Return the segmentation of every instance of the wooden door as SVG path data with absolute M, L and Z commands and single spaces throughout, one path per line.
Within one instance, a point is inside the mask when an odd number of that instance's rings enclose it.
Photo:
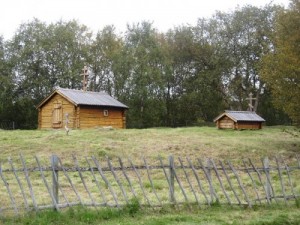
M 62 126 L 62 107 L 61 103 L 54 103 L 52 118 L 52 127 L 55 128 L 61 128 Z

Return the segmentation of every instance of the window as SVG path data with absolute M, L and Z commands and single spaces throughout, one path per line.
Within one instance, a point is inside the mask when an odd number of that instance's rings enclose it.
M 106 118 L 108 115 L 108 110 L 103 110 L 103 114 Z

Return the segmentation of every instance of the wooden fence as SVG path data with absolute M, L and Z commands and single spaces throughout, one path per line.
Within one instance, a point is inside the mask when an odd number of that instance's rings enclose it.
M 131 159 L 112 159 L 106 158 L 100 160 L 94 157 L 85 157 L 78 159 L 73 155 L 71 161 L 62 161 L 59 157 L 52 155 L 50 160 L 38 157 L 24 158 L 21 154 L 20 157 L 14 160 L 10 158 L 0 164 L 0 174 L 1 178 L 0 191 L 0 214 L 7 213 L 23 213 L 30 210 L 38 211 L 43 209 L 52 208 L 56 210 L 77 205 L 96 207 L 115 207 L 119 208 L 130 203 L 132 199 L 136 199 L 142 207 L 158 207 L 169 204 L 179 207 L 184 204 L 189 207 L 206 207 L 216 204 L 242 205 L 249 207 L 259 204 L 276 204 L 281 202 L 285 204 L 292 204 L 292 200 L 298 199 L 300 190 L 300 161 L 298 156 L 285 160 L 275 157 L 270 160 L 266 157 L 260 161 L 250 159 L 232 162 L 225 160 L 179 158 L 169 157 L 148 160 L 144 158 L 135 164 Z

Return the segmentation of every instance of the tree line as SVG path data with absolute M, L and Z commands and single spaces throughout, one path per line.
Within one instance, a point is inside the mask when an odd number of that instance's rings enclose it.
M 266 119 L 268 125 L 295 123 L 300 123 L 299 114 L 300 79 L 299 70 L 299 17 L 300 9 L 298 0 L 292 0 L 288 9 L 272 4 L 259 8 L 252 6 L 239 7 L 230 12 L 216 12 L 211 18 L 199 18 L 196 26 L 187 25 L 177 26 L 165 32 L 159 32 L 150 22 L 145 21 L 127 26 L 125 33 L 118 33 L 113 25 L 108 25 L 95 34 L 86 26 L 76 21 L 60 21 L 49 24 L 36 19 L 20 25 L 11 39 L 7 40 L 0 38 L 0 121 L 15 121 L 19 128 L 28 129 L 37 127 L 37 113 L 36 106 L 57 87 L 76 89 L 82 89 L 81 71 L 85 64 L 89 67 L 90 73 L 88 90 L 93 91 L 104 91 L 130 107 L 127 113 L 127 127 L 142 128 L 164 126 L 176 127 L 197 125 L 212 121 L 217 115 L 226 109 L 241 110 L 248 110 L 248 97 L 251 92 L 256 99 L 253 109 Z

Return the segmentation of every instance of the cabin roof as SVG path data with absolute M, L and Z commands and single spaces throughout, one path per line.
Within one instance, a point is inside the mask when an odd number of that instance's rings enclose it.
M 78 90 L 68 89 L 62 88 L 58 88 L 55 90 L 36 107 L 39 108 L 43 105 L 56 93 L 61 95 L 67 99 L 75 105 L 101 106 L 108 106 L 113 107 L 124 108 L 128 109 L 129 108 L 125 105 L 104 92 L 94 92 Z
M 224 110 L 226 111 L 214 119 L 214 123 L 215 122 L 225 116 L 227 116 L 233 120 L 233 121 L 237 122 L 242 121 L 259 122 L 265 122 L 265 120 L 254 112 L 250 111 L 236 111 Z

